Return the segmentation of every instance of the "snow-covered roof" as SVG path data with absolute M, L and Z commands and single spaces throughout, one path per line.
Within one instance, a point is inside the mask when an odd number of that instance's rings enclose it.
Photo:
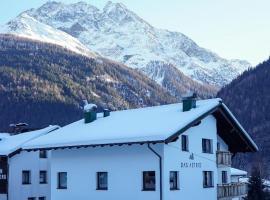
M 197 106 L 189 111 L 183 112 L 182 109 L 182 103 L 159 106 L 127 110 L 111 112 L 109 117 L 98 116 L 97 120 L 90 123 L 84 123 L 84 120 L 80 120 L 57 130 L 51 133 L 38 138 L 23 145 L 23 149 L 43 149 L 72 147 L 79 146 L 106 145 L 113 144 L 132 143 L 155 142 L 164 142 L 171 141 L 170 138 L 178 137 L 181 131 L 187 130 L 194 121 L 204 118 L 208 112 L 210 115 L 213 110 L 223 105 L 221 99 L 210 99 L 197 101 Z M 257 148 L 255 144 L 254 148 Z
M 42 129 L 34 131 L 28 132 L 23 133 L 15 135 L 10 135 L 6 133 L 4 133 L 0 134 L 0 139 L 1 137 L 0 144 L 0 155 L 5 156 L 6 156 L 12 153 L 21 148 L 24 143 L 29 142 L 29 141 L 38 137 L 46 134 L 50 132 L 59 128 L 59 126 L 49 126 L 49 127 Z
M 231 168 L 231 176 L 246 176 L 247 174 L 247 172 L 239 169 L 233 168 Z

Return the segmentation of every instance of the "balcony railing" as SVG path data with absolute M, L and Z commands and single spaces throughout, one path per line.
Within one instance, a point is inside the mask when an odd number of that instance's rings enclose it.
M 229 152 L 221 151 L 217 151 L 216 155 L 217 157 L 217 165 L 220 165 L 231 166 L 231 160 L 232 154 Z
M 245 196 L 247 193 L 247 184 L 245 183 L 229 183 L 231 184 L 226 184 L 218 185 L 217 190 L 218 188 L 218 200 L 234 198 L 232 197 L 238 197 Z

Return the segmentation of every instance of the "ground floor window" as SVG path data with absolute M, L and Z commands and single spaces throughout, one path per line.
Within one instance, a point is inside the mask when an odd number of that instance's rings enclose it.
M 170 171 L 170 190 L 178 190 L 179 188 L 179 173 L 176 171 Z
M 97 190 L 108 190 L 108 173 L 106 172 L 97 172 Z
M 156 185 L 155 187 L 156 184 L 155 171 L 144 171 L 143 174 L 143 190 L 146 191 L 155 191 L 156 187 L 155 189 Z
M 222 171 L 222 182 L 223 184 L 227 184 L 228 182 L 228 180 L 227 171 Z
M 31 172 L 29 170 L 26 170 L 22 171 L 22 184 L 31 184 Z
M 28 197 L 28 200 L 36 200 L 36 198 L 34 197 Z
M 47 182 L 47 171 L 40 171 L 40 184 L 46 184 Z
M 57 177 L 58 181 L 57 179 L 58 189 L 67 189 L 67 172 L 58 172 Z
M 213 176 L 213 172 L 211 171 L 203 171 L 203 187 L 206 188 L 213 187 L 214 185 Z
M 39 197 L 38 200 L 46 200 L 46 197 Z

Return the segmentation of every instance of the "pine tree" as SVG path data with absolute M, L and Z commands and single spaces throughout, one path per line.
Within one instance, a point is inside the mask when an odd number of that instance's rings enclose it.
M 265 187 L 263 183 L 263 180 L 261 176 L 261 173 L 258 167 L 254 167 L 252 171 L 251 177 L 250 177 L 248 185 L 248 195 L 246 199 L 247 200 L 267 200 L 269 199 L 269 195 L 268 192 L 265 191 Z

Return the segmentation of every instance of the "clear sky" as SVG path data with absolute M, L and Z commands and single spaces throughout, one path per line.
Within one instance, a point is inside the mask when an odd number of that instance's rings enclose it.
M 114 2 L 121 2 L 155 27 L 181 32 L 187 35 L 201 46 L 211 50 L 226 58 L 235 58 L 248 60 L 254 65 L 266 59 L 270 56 L 270 0 L 178 0 L 111 0 Z M 1 0 L 0 13 L 0 24 L 3 24 L 13 18 L 21 12 L 27 9 L 40 6 L 48 0 Z M 106 4 L 107 0 L 84 0 L 100 8 Z M 58 0 L 67 3 L 76 2 L 79 0 Z

